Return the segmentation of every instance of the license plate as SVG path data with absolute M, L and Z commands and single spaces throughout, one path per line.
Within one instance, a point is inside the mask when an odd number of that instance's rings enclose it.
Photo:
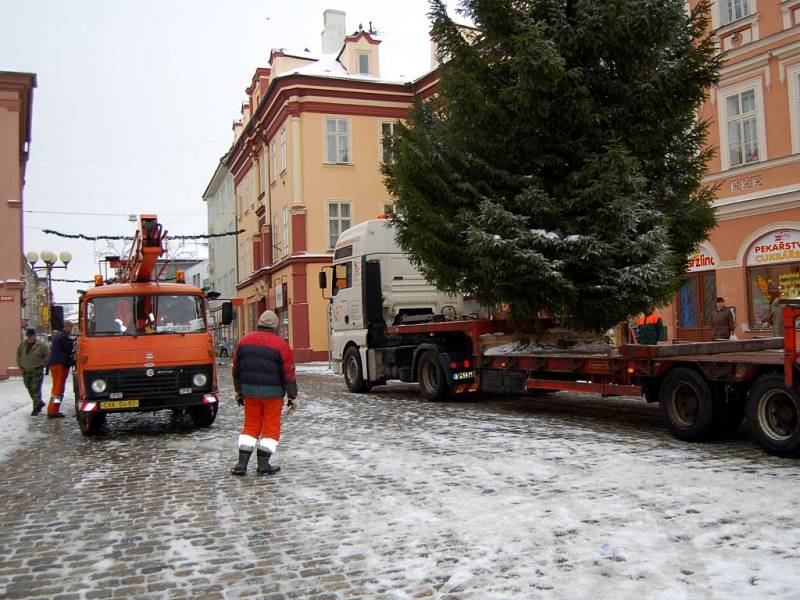
M 139 400 L 118 400 L 116 401 L 100 401 L 100 409 L 104 410 L 126 408 L 139 408 Z
M 465 380 L 470 379 L 474 379 L 474 371 L 465 371 L 463 372 L 457 372 L 452 374 L 452 379 L 455 381 Z

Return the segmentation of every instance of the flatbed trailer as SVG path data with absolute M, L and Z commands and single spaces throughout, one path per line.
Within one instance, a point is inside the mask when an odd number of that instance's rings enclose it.
M 800 300 L 784 300 L 784 336 L 760 339 L 650 345 L 631 344 L 615 349 L 580 342 L 581 335 L 555 329 L 546 321 L 530 324 L 530 331 L 500 320 L 465 317 L 478 314 L 466 299 L 450 296 L 429 285 L 397 244 L 390 224 L 376 220 L 359 224 L 341 233 L 334 252 L 330 288 L 325 271 L 319 275 L 324 298 L 329 290 L 331 359 L 334 370 L 341 371 L 351 392 L 362 392 L 392 380 L 418 382 L 423 397 L 435 401 L 470 393 L 503 394 L 535 394 L 559 391 L 593 392 L 605 396 L 637 396 L 658 404 L 667 427 L 679 440 L 700 441 L 737 431 L 745 417 L 754 439 L 770 453 L 785 456 L 800 453 L 800 402 L 796 322 L 800 315 Z M 497 347 L 501 339 L 511 339 L 514 345 Z M 569 345 L 563 343 L 570 339 L 580 343 Z
M 466 319 L 388 326 L 384 335 L 374 336 L 363 354 L 367 369 L 362 367 L 360 352 L 354 347 L 345 350 L 342 367 L 349 389 L 359 392 L 392 379 L 419 383 L 422 395 L 433 402 L 468 393 L 505 394 L 532 394 L 562 391 L 588 392 L 608 396 L 637 396 L 659 404 L 666 426 L 678 439 L 700 442 L 738 430 L 746 414 L 749 428 L 757 442 L 770 453 L 783 456 L 796 455 L 800 449 L 800 397 L 797 390 L 798 354 L 794 322 L 800 315 L 800 304 L 785 307 L 786 337 L 694 343 L 678 343 L 649 346 L 634 344 L 603 352 L 551 351 L 494 351 L 481 341 L 488 336 L 518 332 L 508 323 L 492 320 Z

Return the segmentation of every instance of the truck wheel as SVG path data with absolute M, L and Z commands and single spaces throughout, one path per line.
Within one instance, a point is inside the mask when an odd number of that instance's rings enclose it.
M 428 401 L 441 401 L 446 399 L 449 395 L 450 389 L 446 374 L 435 352 L 427 351 L 420 357 L 418 365 L 418 380 L 422 394 Z
M 746 408 L 748 426 L 753 437 L 768 453 L 779 456 L 792 456 L 800 452 L 800 395 L 796 389 L 785 387 L 783 375 L 774 373 L 765 375 L 758 379 L 752 387 L 748 396 Z
M 345 352 L 343 358 L 343 371 L 347 387 L 352 392 L 357 393 L 368 392 L 372 387 L 364 380 L 363 373 L 363 369 L 359 351 L 355 346 L 349 346 Z
M 217 406 L 215 403 L 206 405 L 191 407 L 188 412 L 193 424 L 197 427 L 201 427 L 206 428 L 211 426 L 215 420 L 217 413 Z
M 687 368 L 677 368 L 666 375 L 661 387 L 659 398 L 660 412 L 670 432 L 679 439 L 692 442 L 703 441 L 709 438 L 713 431 L 714 404 L 707 382 L 696 372 Z

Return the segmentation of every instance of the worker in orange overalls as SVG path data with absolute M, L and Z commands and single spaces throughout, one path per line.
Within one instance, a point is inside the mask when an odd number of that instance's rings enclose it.
M 244 476 L 253 451 L 257 447 L 258 475 L 270 475 L 278 472 L 281 468 L 269 463 L 280 439 L 281 415 L 284 395 L 288 395 L 289 415 L 298 407 L 296 379 L 292 352 L 287 342 L 277 334 L 279 319 L 273 311 L 268 310 L 260 315 L 256 331 L 242 337 L 233 357 L 232 366 L 234 385 L 239 405 L 244 405 L 244 425 L 238 440 L 239 458 L 231 473 L 238 476 Z
M 662 319 L 654 312 L 651 312 L 646 315 L 642 315 L 637 319 L 636 328 L 636 339 L 639 344 L 656 345 L 665 335 L 665 330 Z
M 64 417 L 64 413 L 59 412 L 64 393 L 69 370 L 73 363 L 73 348 L 74 342 L 71 336 L 72 326 L 71 321 L 63 321 L 62 330 L 57 332 L 53 335 L 49 360 L 49 369 L 52 381 L 51 395 L 47 410 L 47 418 L 55 418 Z

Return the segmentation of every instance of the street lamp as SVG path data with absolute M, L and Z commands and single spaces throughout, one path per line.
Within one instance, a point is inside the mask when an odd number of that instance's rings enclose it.
M 72 259 L 71 253 L 67 251 L 62 251 L 57 257 L 55 253 L 46 249 L 40 254 L 34 251 L 30 251 L 25 254 L 25 258 L 30 264 L 32 270 L 46 270 L 47 300 L 47 315 L 46 322 L 49 322 L 52 314 L 53 296 L 51 274 L 52 269 L 60 268 L 67 269 L 69 263 Z M 35 266 L 40 258 L 44 262 L 44 266 Z M 59 258 L 63 264 L 61 265 L 55 265 Z

